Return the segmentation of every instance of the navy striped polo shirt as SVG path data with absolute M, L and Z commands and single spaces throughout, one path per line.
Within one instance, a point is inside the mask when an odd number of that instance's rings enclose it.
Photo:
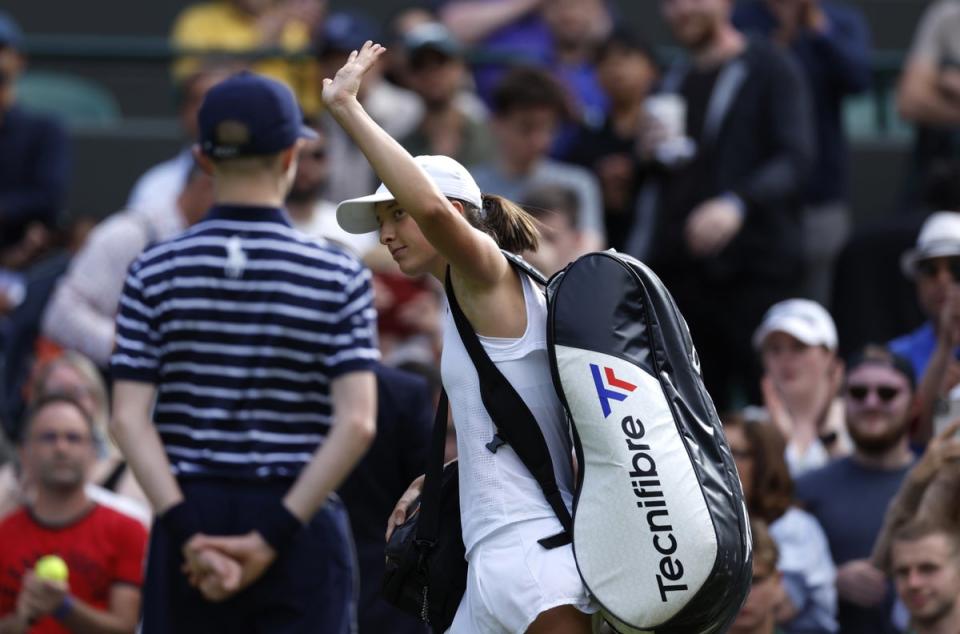
M 112 379 L 154 383 L 159 390 L 153 419 L 177 477 L 295 478 L 331 430 L 330 381 L 346 373 L 372 369 L 379 356 L 369 270 L 355 257 L 329 242 L 310 239 L 293 229 L 282 209 L 218 205 L 199 223 L 178 237 L 148 249 L 131 265 L 119 305 L 115 351 L 111 361 Z

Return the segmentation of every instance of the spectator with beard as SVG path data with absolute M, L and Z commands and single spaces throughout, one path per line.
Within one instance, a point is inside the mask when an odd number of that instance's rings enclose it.
M 892 572 L 897 592 L 910 614 L 911 620 L 911 634 L 952 634 L 960 631 L 960 531 L 956 525 L 939 525 L 917 521 L 904 526 L 895 534 L 892 549 Z
M 843 634 L 884 634 L 895 631 L 890 617 L 894 597 L 884 573 L 871 563 L 870 555 L 882 527 L 886 511 L 914 462 L 914 456 L 907 443 L 915 385 L 912 368 L 908 361 L 879 346 L 869 346 L 849 360 L 845 386 L 846 423 L 854 446 L 852 455 L 834 461 L 799 478 L 796 483 L 797 497 L 818 520 L 825 530 L 834 561 L 837 565 L 838 621 Z
M 134 633 L 140 606 L 143 559 L 147 532 L 140 523 L 91 500 L 85 492 L 87 474 L 94 462 L 93 423 L 79 404 L 68 397 L 60 395 L 39 400 L 27 415 L 20 456 L 24 471 L 36 488 L 36 496 L 28 506 L 10 515 L 0 523 L 0 568 L 5 572 L 0 578 L 0 632 L 7 634 L 70 632 L 97 634 Z M 49 554 L 58 555 L 67 563 L 69 578 L 61 581 L 43 579 L 31 571 L 38 559 Z
M 94 423 L 94 440 L 97 458 L 90 472 L 90 481 L 87 487 L 87 495 L 96 502 L 135 518 L 148 526 L 152 520 L 148 502 L 139 484 L 107 431 L 107 426 L 110 414 L 107 387 L 101 373 L 91 360 L 76 351 L 67 351 L 43 364 L 38 364 L 35 375 L 29 387 L 30 400 L 35 402 L 52 395 L 66 395 L 77 401 Z
M 356 254 L 361 256 L 378 246 L 375 233 L 359 235 L 347 233 L 337 224 L 335 216 L 336 204 L 323 197 L 329 180 L 330 166 L 328 136 L 323 126 L 318 122 L 312 122 L 307 125 L 317 133 L 317 139 L 304 139 L 299 152 L 299 160 L 295 177 L 286 199 L 286 209 L 294 226 L 310 237 L 330 239 L 351 248 Z

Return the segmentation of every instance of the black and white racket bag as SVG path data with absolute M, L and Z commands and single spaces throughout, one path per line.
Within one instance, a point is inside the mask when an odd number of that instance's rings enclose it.
M 570 417 L 579 467 L 572 526 L 573 549 L 580 575 L 610 624 L 622 634 L 640 632 L 702 634 L 726 631 L 749 592 L 752 574 L 751 541 L 745 504 L 736 469 L 716 411 L 702 383 L 697 356 L 686 324 L 665 286 L 647 266 L 628 256 L 611 251 L 586 254 L 550 279 L 546 288 L 549 309 L 548 337 L 555 387 Z M 525 263 L 509 257 L 519 267 Z

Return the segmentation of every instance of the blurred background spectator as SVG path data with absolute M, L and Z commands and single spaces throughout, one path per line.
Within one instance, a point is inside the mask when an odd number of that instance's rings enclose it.
M 642 173 L 642 166 L 637 158 L 636 148 L 644 102 L 659 76 L 659 65 L 654 51 L 633 31 L 621 28 L 614 31 L 597 49 L 595 59 L 598 84 L 608 100 L 608 110 L 601 120 L 581 123 L 566 152 L 562 156 L 566 159 L 589 169 L 598 177 L 603 199 L 603 217 L 608 246 L 622 251 L 633 219 L 633 208 Z
M 550 158 L 548 153 L 559 126 L 569 113 L 563 87 L 545 71 L 531 67 L 520 67 L 508 73 L 497 86 L 492 98 L 491 130 L 496 143 L 497 155 L 491 162 L 468 166 L 482 191 L 493 192 L 519 203 L 532 188 L 544 185 L 561 185 L 576 190 L 579 203 L 578 226 L 589 251 L 605 244 L 600 191 L 596 178 L 586 169 Z
M 809 470 L 823 466 L 832 459 L 849 454 L 852 446 L 843 421 L 843 406 L 839 396 L 843 378 L 843 363 L 837 359 L 837 335 L 833 320 L 824 308 L 812 300 L 791 299 L 777 303 L 768 310 L 753 337 L 754 346 L 759 352 L 764 373 L 761 386 L 766 413 L 787 440 L 785 455 L 791 475 L 796 477 Z
M 95 449 L 95 460 L 88 472 L 87 496 L 96 502 L 136 519 L 148 527 L 152 517 L 146 497 L 107 431 L 107 424 L 110 416 L 107 387 L 97 368 L 89 359 L 78 353 L 70 351 L 37 367 L 37 372 L 29 388 L 29 396 L 32 404 L 49 397 L 66 396 L 77 402 L 93 423 L 92 435 Z M 23 429 L 18 429 L 17 437 L 22 439 Z
M 910 363 L 882 348 L 872 346 L 853 357 L 848 363 L 845 381 L 846 424 L 854 446 L 853 453 L 803 475 L 797 481 L 797 497 L 824 529 L 837 570 L 838 616 L 840 631 L 845 633 L 880 634 L 897 631 L 892 615 L 894 599 L 892 586 L 882 571 L 872 563 L 871 553 L 880 533 L 888 506 L 896 494 L 915 459 L 907 443 L 915 385 Z
M 348 246 L 358 255 L 362 256 L 378 245 L 376 234 L 351 234 L 342 230 L 335 219 L 336 203 L 325 198 L 330 172 L 329 138 L 326 129 L 319 121 L 312 121 L 309 125 L 317 134 L 317 138 L 304 140 L 300 150 L 297 171 L 286 200 L 286 208 L 295 227 L 311 237 L 326 238 Z
M 960 528 L 960 431 L 960 419 L 956 419 L 940 431 L 908 474 L 896 496 L 890 504 L 885 517 L 883 529 L 873 549 L 872 560 L 877 567 L 890 572 L 891 541 L 896 533 L 906 525 L 916 521 L 936 526 L 954 526 Z
M 522 201 L 524 209 L 539 221 L 541 235 L 539 248 L 534 252 L 525 253 L 524 257 L 543 273 L 548 276 L 561 269 L 581 255 L 587 252 L 578 226 L 579 202 L 576 191 L 561 185 L 544 185 L 528 192 Z
M 776 615 L 779 601 L 783 594 L 783 576 L 777 564 L 779 558 L 778 547 L 769 534 L 765 523 L 758 519 L 751 519 L 750 526 L 753 542 L 752 585 L 748 596 L 729 630 L 730 634 L 774 634 L 778 632 Z
M 17 82 L 27 63 L 22 48 L 22 34 L 18 25 L 9 14 L 0 11 L 0 230 L 0 273 L 0 314 L 6 313 L 22 300 L 22 294 L 12 291 L 9 282 L 10 271 L 22 270 L 32 263 L 49 243 L 51 230 L 56 224 L 66 201 L 66 189 L 69 170 L 68 141 L 62 124 L 52 117 L 25 109 L 18 104 Z
M 53 631 L 134 633 L 140 609 L 142 573 L 147 534 L 145 527 L 133 519 L 100 504 L 88 496 L 85 486 L 95 458 L 93 423 L 82 406 L 66 395 L 48 395 L 38 401 L 23 421 L 23 435 L 20 453 L 25 482 L 30 482 L 31 493 L 22 507 L 0 520 L 0 564 L 5 572 L 0 581 L 0 632 Z M 69 578 L 59 581 L 43 579 L 33 573 L 34 564 L 45 555 L 59 555 L 67 565 Z
M 111 215 L 92 231 L 83 248 L 75 255 L 66 273 L 60 280 L 45 310 L 42 325 L 44 337 L 59 348 L 78 351 L 86 355 L 105 373 L 115 342 L 115 318 L 123 285 L 129 266 L 146 247 L 177 235 L 200 219 L 211 206 L 213 199 L 212 179 L 193 162 L 179 186 L 179 194 L 170 206 L 162 203 Z
M 392 606 L 379 596 L 385 561 L 384 529 L 388 517 L 409 483 L 425 471 L 434 417 L 435 403 L 432 387 L 426 379 L 411 372 L 380 365 L 376 368 L 378 405 L 376 438 L 367 453 L 338 491 L 348 511 L 357 552 L 360 574 L 360 595 L 358 605 L 359 634 L 427 634 L 427 625 Z
M 0 395 L 16 391 L 23 377 L 39 314 L 48 297 L 54 281 L 66 264 L 65 258 L 49 254 L 56 241 L 55 231 L 66 201 L 70 165 L 67 133 L 57 118 L 20 106 L 18 98 L 18 81 L 26 66 L 21 29 L 12 16 L 0 10 Z M 0 401 L 0 416 L 10 415 L 7 404 Z
M 917 126 L 913 157 L 913 170 L 909 172 L 908 191 L 915 192 L 906 199 L 908 204 L 916 202 L 920 184 L 928 170 L 940 159 L 949 159 L 955 161 L 960 159 L 960 37 L 960 6 L 953 0 L 937 0 L 929 5 L 917 27 L 909 53 L 905 63 L 897 95 L 899 109 L 903 117 Z
M 175 87 L 178 120 L 183 132 L 184 147 L 173 157 L 149 168 L 135 183 L 131 191 L 126 205 L 128 209 L 163 209 L 172 207 L 194 163 L 192 152 L 192 146 L 197 136 L 197 113 L 207 91 L 239 67 L 222 64 L 199 69 L 178 81 Z
M 383 78 L 383 61 L 379 63 L 367 73 L 357 95 L 367 112 L 394 138 L 402 138 L 412 132 L 422 116 L 423 106 L 419 98 L 408 90 L 395 85 Z M 346 60 L 351 51 L 359 49 L 366 40 L 378 40 L 380 31 L 371 16 L 355 11 L 338 11 L 329 15 L 314 33 L 312 47 L 319 65 L 319 79 L 333 76 Z M 366 195 L 377 186 L 372 170 L 361 152 L 337 125 L 324 123 L 328 136 L 331 174 L 325 197 L 337 202 L 350 198 Z M 314 89 L 320 91 L 319 80 Z M 324 114 L 322 121 L 328 116 Z
M 187 50 L 204 51 L 207 56 L 244 52 L 259 53 L 263 49 L 283 53 L 302 53 L 308 44 L 313 30 L 322 22 L 326 9 L 327 0 L 208 0 L 185 8 L 177 17 L 172 29 L 171 40 L 174 46 Z M 270 58 L 258 60 L 252 69 L 285 82 L 293 88 L 307 113 L 315 113 L 319 105 L 316 89 L 316 66 L 305 56 L 299 59 Z M 174 68 L 174 77 L 185 79 L 199 70 L 202 58 L 191 56 L 179 58 Z
M 784 458 L 784 439 L 774 425 L 735 416 L 724 416 L 724 430 L 737 466 L 751 519 L 766 524 L 780 554 L 775 564 L 782 577 L 783 593 L 774 604 L 776 621 L 786 634 L 838 632 L 836 617 L 837 610 L 836 571 L 823 529 L 815 518 L 795 505 L 793 483 Z
M 466 62 L 462 46 L 441 23 L 424 23 L 411 29 L 404 38 L 402 47 L 406 55 L 407 70 L 406 74 L 407 86 L 422 99 L 424 114 L 414 131 L 399 140 L 413 156 L 442 154 L 452 157 L 466 165 L 487 162 L 493 158 L 493 148 L 483 106 L 473 98 L 469 88 Z
M 800 67 L 808 83 L 813 109 L 816 145 L 816 157 L 809 182 L 803 192 L 802 228 L 804 273 L 802 293 L 828 307 L 831 300 L 833 263 L 848 237 L 851 222 L 848 198 L 849 155 L 842 117 L 845 98 L 865 91 L 870 83 L 870 50 L 868 25 L 859 9 L 829 0 L 748 0 L 737 5 L 733 21 L 742 31 L 768 38 L 787 50 Z
M 756 397 L 759 373 L 755 358 L 741 353 L 749 348 L 753 328 L 769 305 L 792 294 L 800 278 L 799 204 L 814 153 L 811 107 L 804 79 L 790 59 L 771 44 L 746 38 L 731 23 L 732 4 L 726 0 L 661 0 L 662 11 L 673 35 L 689 56 L 675 62 L 661 82 L 655 110 L 649 105 L 641 142 L 643 154 L 658 171 L 641 192 L 634 226 L 625 248 L 630 254 L 648 261 L 671 290 L 690 327 L 698 350 L 706 386 L 721 411 Z

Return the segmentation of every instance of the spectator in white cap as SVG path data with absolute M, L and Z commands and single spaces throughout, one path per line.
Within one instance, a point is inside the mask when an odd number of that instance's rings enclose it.
M 773 305 L 754 334 L 753 342 L 760 355 L 764 373 L 761 385 L 765 406 L 772 421 L 778 426 L 787 440 L 786 457 L 791 475 L 795 477 L 811 469 L 824 466 L 830 459 L 850 453 L 850 441 L 845 430 L 842 404 L 838 398 L 843 376 L 843 363 L 837 357 L 837 330 L 830 315 L 819 303 L 806 299 L 789 299 Z
M 909 360 L 919 381 L 918 398 L 921 425 L 915 436 L 915 440 L 926 440 L 932 432 L 929 424 L 936 401 L 946 396 L 960 381 L 960 362 L 956 359 L 960 349 L 960 234 L 960 213 L 942 211 L 931 214 L 922 227 L 915 247 L 905 252 L 901 258 L 901 267 L 904 274 L 914 281 L 919 305 L 927 321 L 917 329 L 893 340 L 888 344 L 891 351 Z

